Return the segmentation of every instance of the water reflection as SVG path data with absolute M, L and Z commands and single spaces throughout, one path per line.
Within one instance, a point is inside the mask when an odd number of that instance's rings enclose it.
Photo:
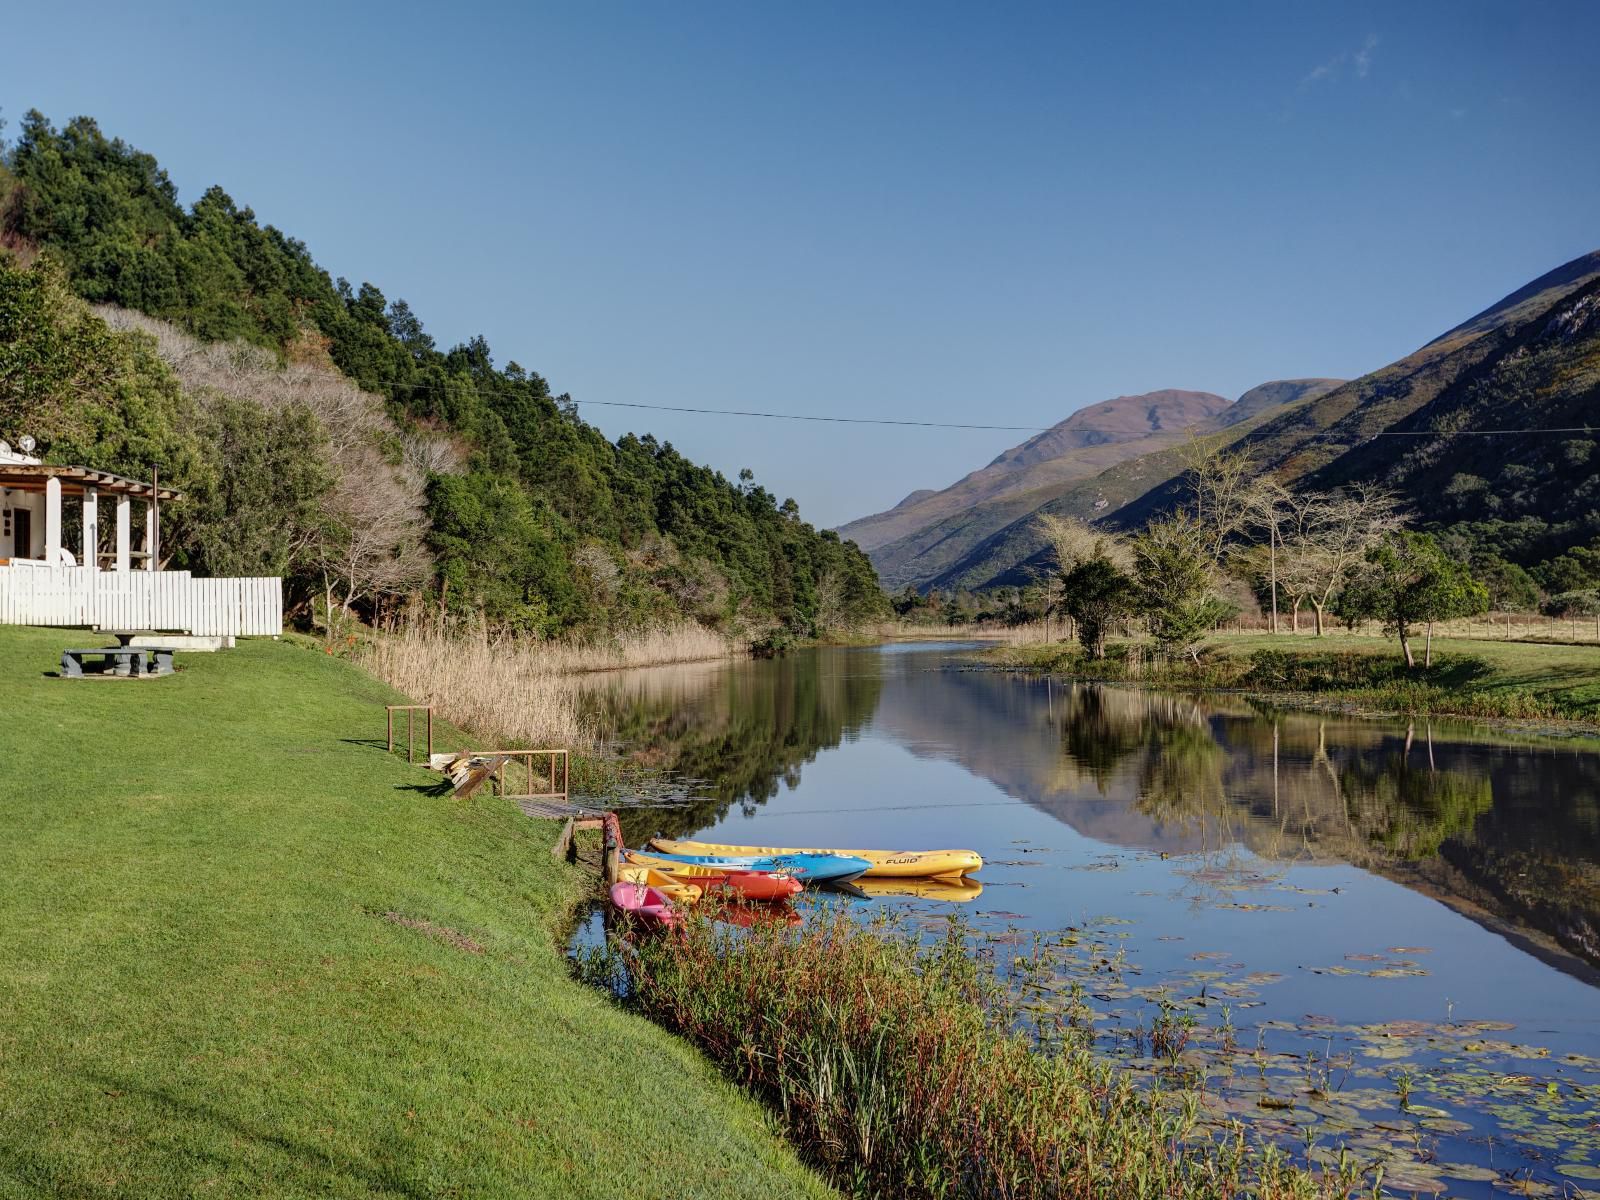
M 871 734 L 922 757 L 951 763 L 1098 843 L 1177 856 L 1244 848 L 1262 859 L 1293 864 L 1352 864 L 1436 898 L 1575 974 L 1600 961 L 1600 754 L 1548 742 L 1519 742 L 1469 727 L 1425 722 L 1394 724 L 1293 713 L 1266 713 L 1230 697 L 1192 698 L 1060 683 L 954 666 L 948 647 L 920 651 L 820 650 L 772 662 L 694 665 L 599 677 L 589 699 L 632 758 L 700 782 L 692 807 L 631 814 L 628 837 L 697 831 L 799 789 L 802 770 L 823 751 Z M 891 800 L 898 811 L 916 810 L 916 796 L 886 795 L 880 778 L 830 779 L 828 803 L 867 813 Z M 905 817 L 883 835 L 904 841 Z
M 590 699 L 634 758 L 703 781 L 693 807 L 630 812 L 627 836 L 705 831 L 708 840 L 768 844 L 972 846 L 987 858 L 980 886 L 951 895 L 862 886 L 859 898 L 809 897 L 802 905 L 845 902 L 866 916 L 889 908 L 913 930 L 940 937 L 953 910 L 967 918 L 976 951 L 1003 965 L 1039 1037 L 1065 1028 L 1146 1080 L 1191 1089 L 1215 1128 L 1242 1119 L 1305 1161 L 1335 1162 L 1348 1146 L 1366 1162 L 1385 1162 L 1384 1194 L 1444 1193 L 1487 1198 L 1504 1186 L 1529 1195 L 1562 1195 L 1571 1171 L 1600 1160 L 1600 1004 L 1600 755 L 1583 747 L 1428 721 L 1389 723 L 1260 710 L 1234 696 L 1191 697 L 1072 685 L 966 668 L 946 647 L 808 652 L 776 663 L 715 664 L 596 678 Z M 1189 1049 L 1160 1059 L 1151 1034 L 1157 1020 L 1183 1020 Z
M 721 819 L 736 804 L 749 811 L 775 796 L 781 785 L 798 786 L 801 768 L 820 752 L 859 735 L 880 701 L 882 680 L 874 657 L 846 657 L 842 651 L 817 651 L 776 660 L 690 664 L 595 676 L 588 683 L 587 705 L 605 731 L 633 761 L 664 769 L 695 784 L 693 801 L 677 808 L 624 814 L 623 829 L 628 841 L 639 841 L 653 832 L 681 836 Z

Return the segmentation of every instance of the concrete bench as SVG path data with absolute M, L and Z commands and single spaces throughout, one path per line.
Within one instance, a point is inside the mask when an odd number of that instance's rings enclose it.
M 170 647 L 140 647 L 114 646 L 73 649 L 63 649 L 61 657 L 61 673 L 64 678 L 83 678 L 90 674 L 130 677 L 158 676 L 172 673 L 175 669 L 173 663 L 174 649 Z M 85 659 L 100 659 L 104 665 L 99 671 L 85 672 Z

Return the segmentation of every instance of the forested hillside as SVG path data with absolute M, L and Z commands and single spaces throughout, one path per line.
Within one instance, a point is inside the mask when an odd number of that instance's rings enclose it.
M 172 562 L 211 573 L 284 573 L 300 614 L 328 603 L 371 616 L 413 601 L 523 632 L 599 631 L 685 615 L 720 628 L 782 627 L 801 634 L 878 616 L 886 607 L 871 566 L 853 544 L 803 522 L 792 499 L 781 502 L 742 472 L 734 482 L 647 435 L 608 441 L 538 374 L 512 361 L 499 366 L 481 336 L 442 350 L 404 299 L 389 300 L 375 284 L 331 279 L 306 248 L 213 186 L 188 209 L 155 158 L 103 134 L 93 120 L 78 117 L 59 130 L 32 111 L 0 160 L 0 435 L 33 432 L 48 457 L 146 477 L 154 466 L 188 498 L 167 516 Z

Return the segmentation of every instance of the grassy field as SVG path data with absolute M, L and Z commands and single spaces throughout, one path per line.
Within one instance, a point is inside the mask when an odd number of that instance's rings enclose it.
M 1161 671 L 1131 669 L 1123 658 L 1099 664 L 1085 662 L 1074 643 L 1006 647 L 990 652 L 994 661 L 1026 669 L 1078 672 L 1106 678 L 1142 678 L 1154 683 L 1183 683 L 1320 697 L 1378 711 L 1423 712 L 1506 719 L 1564 719 L 1593 723 L 1600 720 L 1600 646 L 1485 639 L 1434 638 L 1434 667 L 1406 672 L 1394 639 L 1336 634 L 1326 637 L 1223 633 L 1208 639 L 1199 671 L 1183 663 Z M 1423 645 L 1419 638 L 1414 648 L 1420 665 Z
M 225 654 L 181 656 L 178 676 L 141 683 L 50 679 L 61 646 L 99 640 L 82 632 L 0 629 L 0 674 L 6 699 L 0 746 L 7 779 L 0 806 L 0 1196 L 607 1196 L 672 1191 L 706 1197 L 831 1195 L 774 1135 L 765 1118 L 694 1051 L 570 977 L 557 935 L 586 879 L 548 854 L 555 830 L 492 798 L 462 803 L 419 790 L 434 778 L 382 753 L 384 687 L 342 661 L 285 644 L 253 642 Z

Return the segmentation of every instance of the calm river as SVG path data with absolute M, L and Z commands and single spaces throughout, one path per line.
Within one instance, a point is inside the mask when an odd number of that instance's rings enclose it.
M 976 849 L 987 861 L 975 888 L 951 898 L 919 896 L 827 897 L 864 915 L 893 910 L 914 930 L 960 911 L 1020 991 L 1027 1023 L 1043 1038 L 1074 1036 L 1168 1086 L 1195 1088 L 1210 1123 L 1244 1119 L 1305 1158 L 1335 1162 L 1342 1150 L 1383 1165 L 1390 1194 L 1600 1196 L 1600 754 L 1581 745 L 1516 738 L 1463 724 L 1379 722 L 1257 710 L 1237 697 L 1189 697 L 1077 685 L 967 668 L 960 646 L 909 644 L 806 652 L 778 661 L 705 664 L 616 674 L 591 685 L 624 753 L 688 782 L 692 802 L 628 811 L 623 822 L 630 845 L 658 832 L 734 843 Z

